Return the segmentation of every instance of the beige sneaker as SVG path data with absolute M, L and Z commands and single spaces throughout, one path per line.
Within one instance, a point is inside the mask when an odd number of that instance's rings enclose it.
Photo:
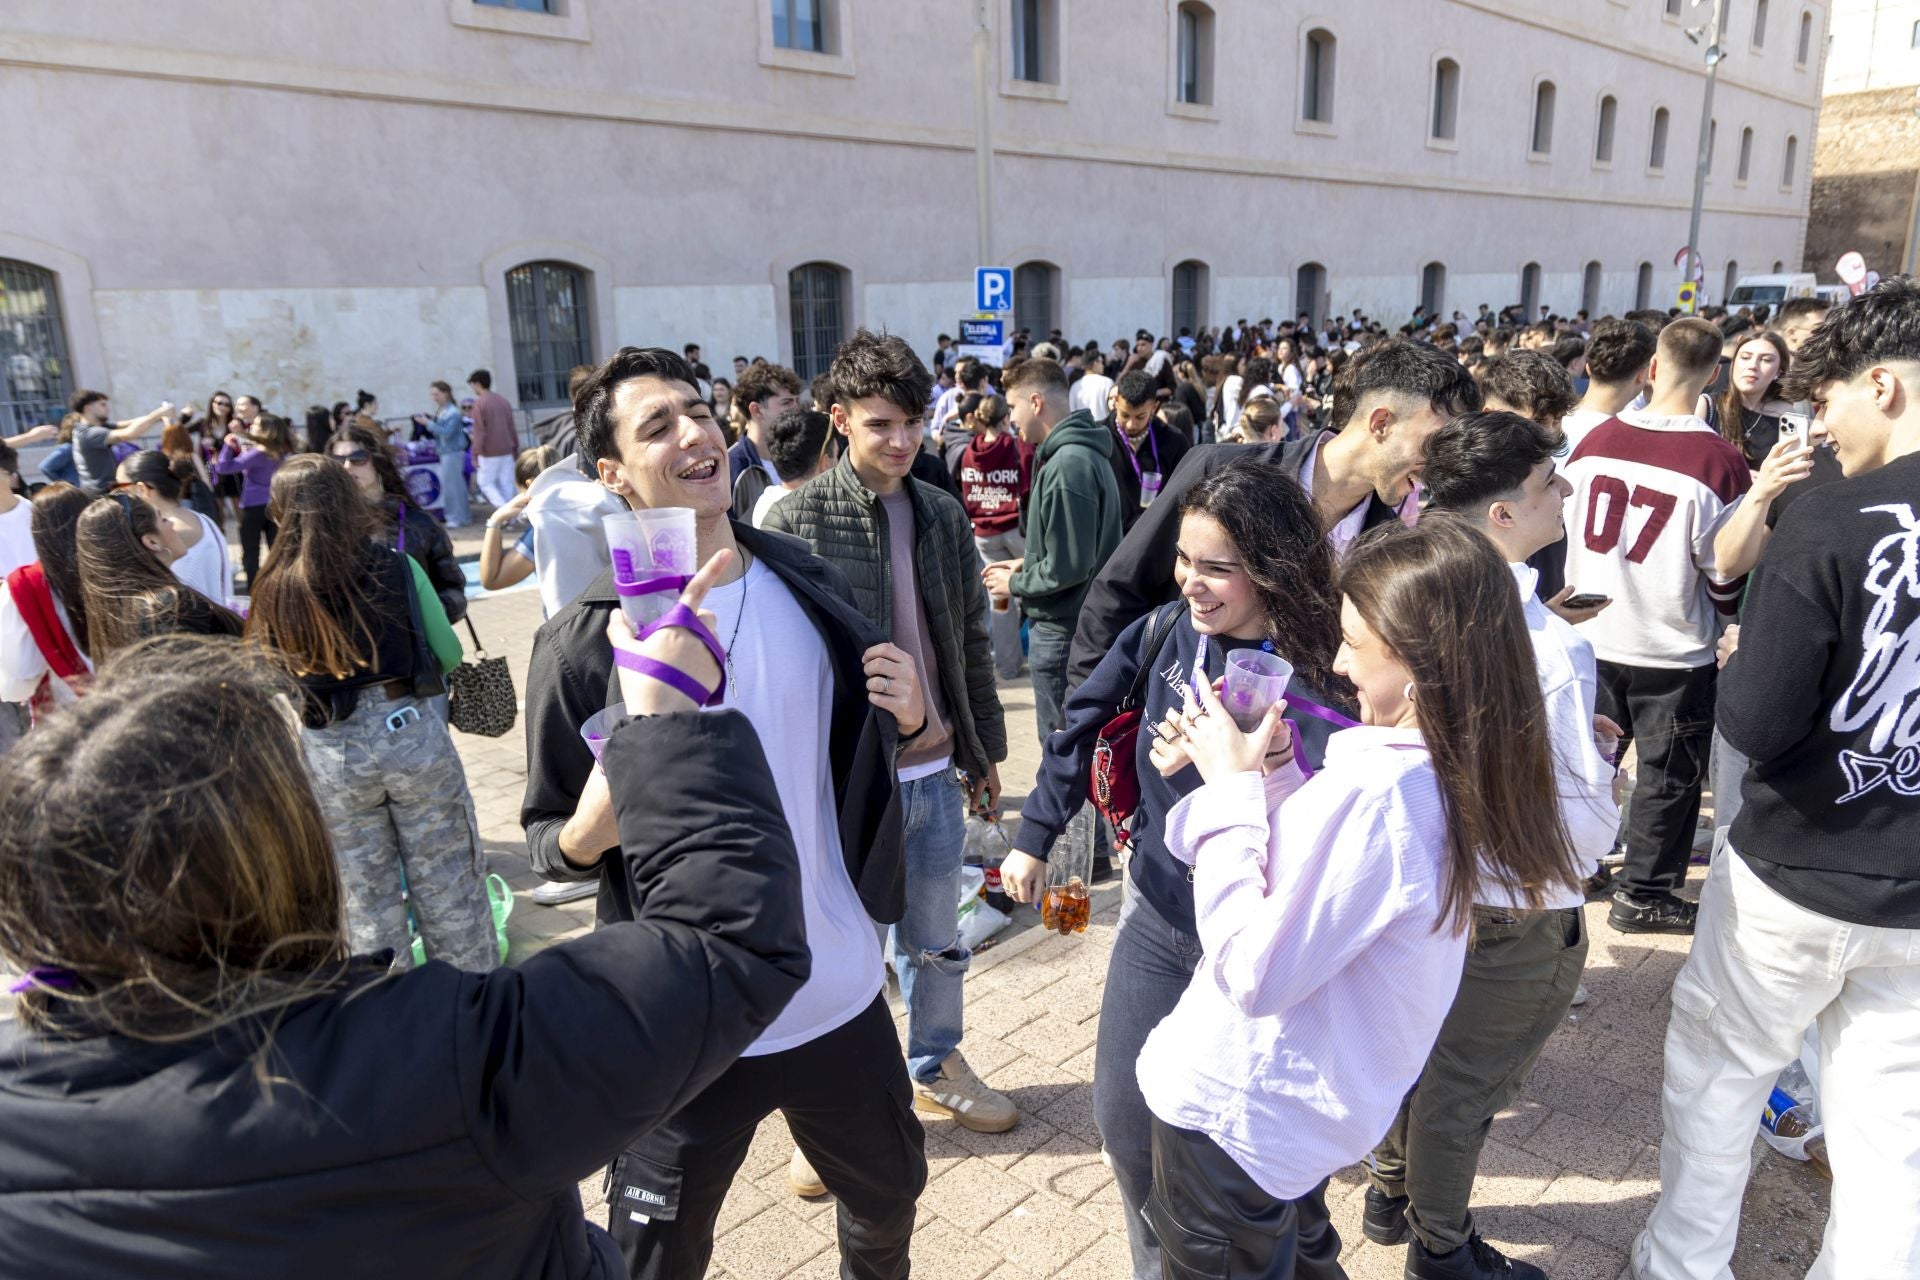
M 789 1186 L 795 1195 L 807 1199 L 819 1198 L 828 1194 L 828 1190 L 803 1152 L 796 1147 L 789 1164 L 788 1177 Z
M 949 1118 L 968 1129 L 979 1133 L 997 1133 L 1009 1130 L 1018 1122 L 1018 1112 L 1011 1099 L 983 1084 L 956 1049 L 942 1062 L 939 1075 L 931 1082 L 913 1084 L 915 1109 L 921 1113 Z

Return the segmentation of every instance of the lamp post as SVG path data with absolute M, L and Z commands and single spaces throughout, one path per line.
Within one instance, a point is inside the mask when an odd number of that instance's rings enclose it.
M 992 188 L 992 146 L 989 109 L 989 85 L 988 81 L 991 29 L 989 18 L 989 0 L 975 0 L 975 21 L 973 39 L 977 223 L 979 265 L 993 265 Z
M 1707 74 L 1705 79 L 1687 247 L 1700 266 L 1700 274 L 1704 278 L 1704 258 L 1699 245 L 1705 187 L 1713 142 L 1712 112 L 1718 67 L 1725 55 L 1718 42 L 1725 0 L 1711 0 L 1711 10 L 1708 23 L 1703 27 L 1688 28 L 1685 33 L 1690 41 L 1697 44 L 1704 38 L 1708 41 L 1705 56 Z M 1686 278 L 1692 278 L 1689 264 Z M 1693 0 L 1697 6 L 1704 0 Z

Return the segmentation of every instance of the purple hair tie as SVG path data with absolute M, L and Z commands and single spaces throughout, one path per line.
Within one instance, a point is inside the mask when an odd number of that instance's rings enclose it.
M 8 987 L 9 994 L 19 995 L 40 987 L 70 989 L 78 984 L 78 976 L 71 970 L 57 966 L 36 966 Z
M 683 603 L 676 603 L 671 609 L 643 629 L 636 638 L 642 641 L 663 628 L 678 627 L 689 631 L 704 644 L 721 670 L 720 684 L 710 691 L 680 669 L 646 656 L 618 648 L 613 652 L 616 665 L 637 672 L 666 684 L 689 697 L 698 705 L 710 707 L 720 703 L 726 690 L 726 654 L 717 639 L 699 618 L 696 612 Z

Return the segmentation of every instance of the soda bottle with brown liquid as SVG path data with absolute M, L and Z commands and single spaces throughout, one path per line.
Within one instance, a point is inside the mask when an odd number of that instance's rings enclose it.
M 1085 931 L 1090 917 L 1090 901 L 1086 889 L 1079 876 L 1074 876 L 1067 884 L 1049 886 L 1042 900 L 1042 922 L 1045 929 L 1065 935 Z

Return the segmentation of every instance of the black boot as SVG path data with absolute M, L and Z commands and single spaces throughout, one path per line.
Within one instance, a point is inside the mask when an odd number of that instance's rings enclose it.
M 1450 1253 L 1437 1255 L 1429 1253 L 1417 1237 L 1410 1242 L 1404 1273 L 1405 1280 L 1547 1280 L 1541 1269 L 1525 1262 L 1508 1259 L 1474 1232 L 1466 1244 Z
M 1363 1233 L 1369 1241 L 1386 1246 L 1398 1245 L 1406 1240 L 1408 1233 L 1406 1212 L 1409 1201 L 1408 1196 L 1389 1197 L 1371 1185 L 1366 1190 L 1363 1217 Z

